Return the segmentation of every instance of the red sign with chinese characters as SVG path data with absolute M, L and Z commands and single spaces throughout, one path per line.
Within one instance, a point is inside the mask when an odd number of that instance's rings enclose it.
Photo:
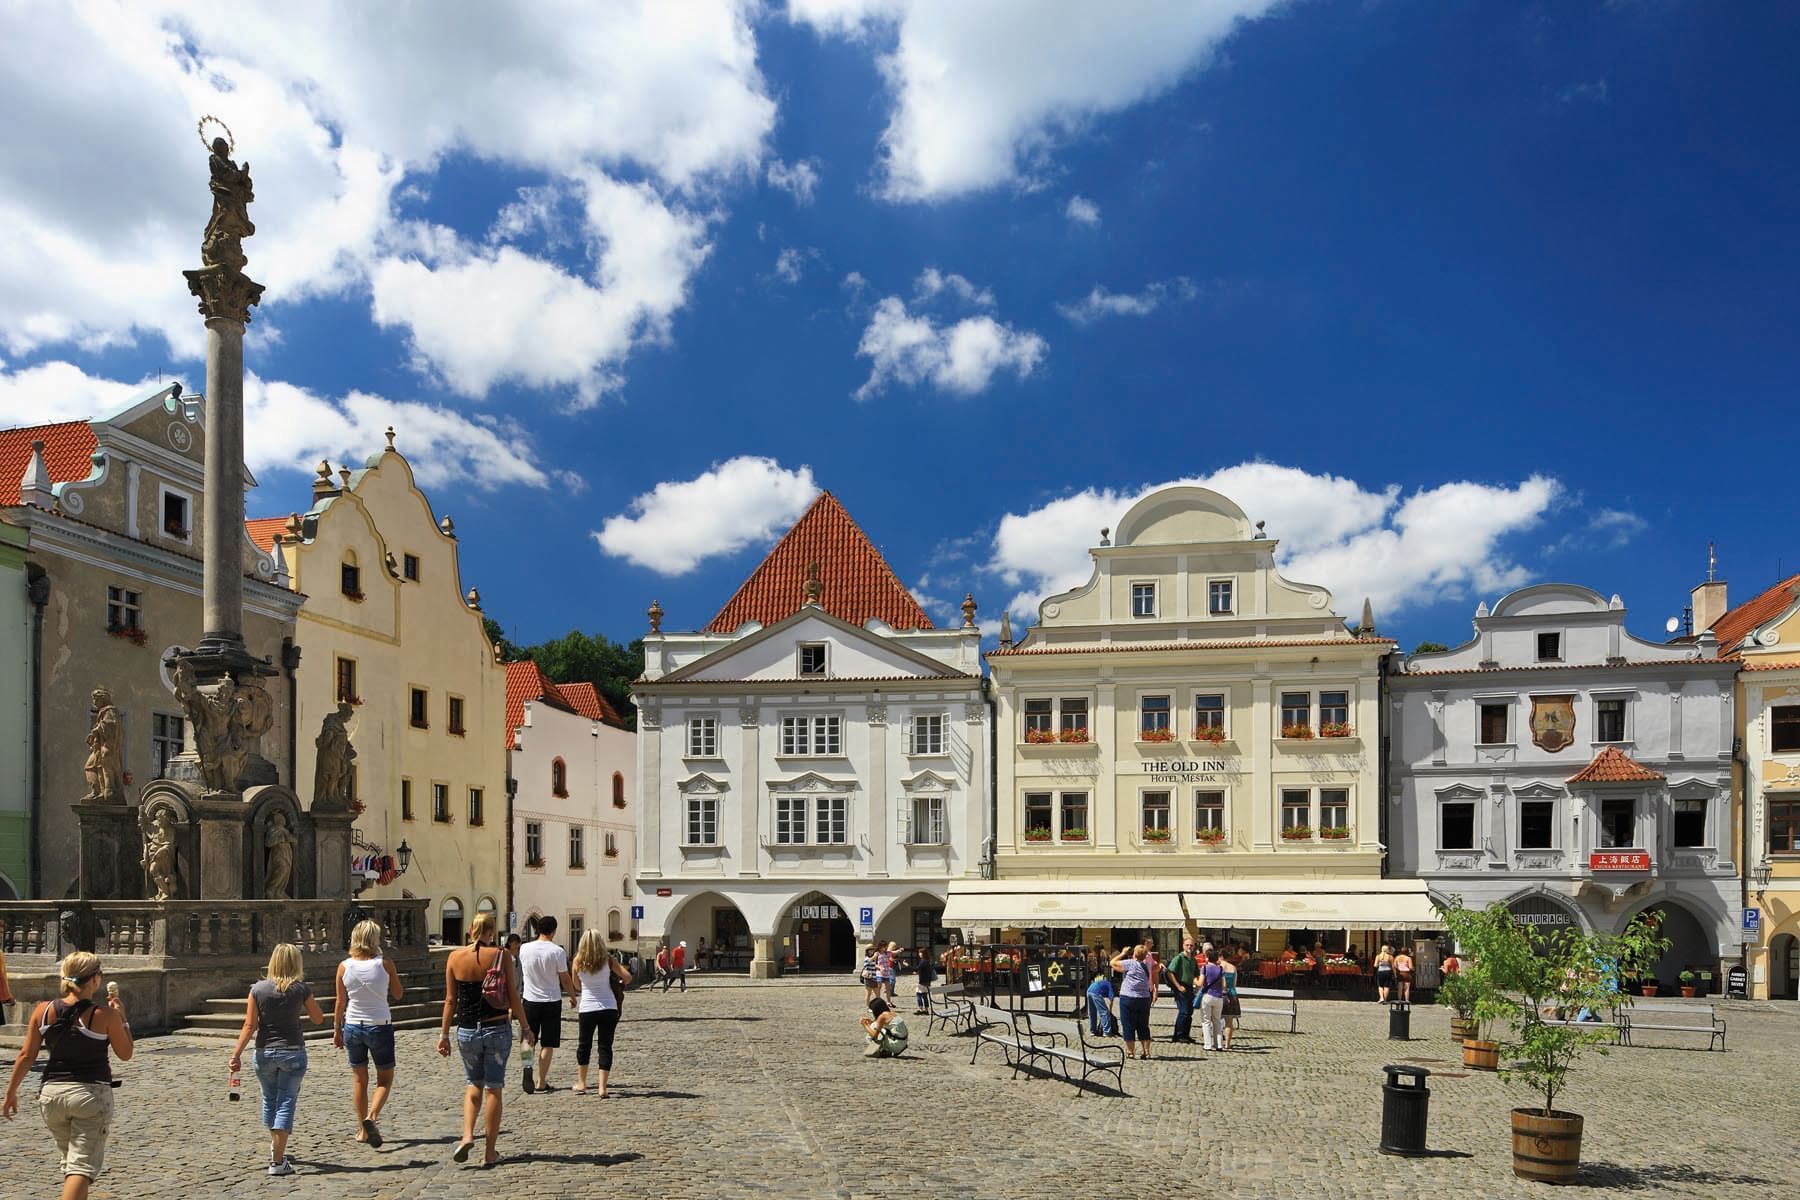
M 1594 851 L 1590 856 L 1590 870 L 1595 871 L 1648 871 L 1651 865 L 1649 852 L 1636 850 L 1624 851 Z
M 663 898 L 672 897 L 672 888 L 662 888 L 660 887 L 656 889 L 656 897 Z

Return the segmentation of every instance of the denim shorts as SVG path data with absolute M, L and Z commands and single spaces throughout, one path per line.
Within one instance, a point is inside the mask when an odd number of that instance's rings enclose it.
M 504 1086 L 505 1074 L 513 1043 L 512 1025 L 508 1020 L 471 1028 L 459 1028 L 457 1032 L 458 1047 L 468 1085 L 489 1090 L 501 1090 Z
M 392 1024 L 367 1024 L 347 1023 L 343 1028 L 343 1040 L 349 1063 L 354 1068 L 367 1068 L 371 1056 L 377 1070 L 391 1070 L 395 1065 L 395 1033 Z

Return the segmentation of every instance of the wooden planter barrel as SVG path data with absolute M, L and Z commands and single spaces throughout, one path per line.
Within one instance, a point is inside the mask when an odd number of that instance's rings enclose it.
M 1463 1042 L 1463 1061 L 1466 1068 L 1494 1071 L 1498 1069 L 1499 1046 L 1496 1042 L 1468 1039 Z
M 1554 1110 L 1546 1117 L 1541 1110 L 1516 1108 L 1512 1110 L 1513 1164 L 1515 1175 L 1540 1182 L 1566 1184 L 1575 1182 L 1579 1169 L 1583 1118 L 1579 1115 Z
M 1450 1034 L 1453 1041 L 1461 1043 L 1476 1032 L 1472 1022 L 1467 1022 L 1462 1018 L 1453 1015 L 1450 1019 Z

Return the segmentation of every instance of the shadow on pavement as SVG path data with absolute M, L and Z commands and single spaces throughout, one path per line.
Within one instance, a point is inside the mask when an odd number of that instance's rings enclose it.
M 668 1015 L 652 1017 L 633 1018 L 632 1024 L 668 1023 L 723 1022 L 727 1023 L 756 1022 L 766 1019 L 758 1016 L 690 1016 Z
M 508 1164 L 548 1163 L 573 1164 L 604 1166 L 614 1166 L 640 1160 L 643 1156 L 635 1152 L 612 1154 L 572 1155 L 543 1153 L 527 1151 L 510 1155 L 507 1160 Z
M 342 1163 L 301 1162 L 298 1174 L 305 1175 L 361 1174 L 415 1169 L 430 1166 L 435 1160 L 419 1158 L 402 1161 L 390 1159 L 366 1165 Z
M 1576 1181 L 1580 1185 L 1595 1187 L 1613 1187 L 1631 1190 L 1654 1190 L 1673 1183 L 1712 1185 L 1729 1184 L 1775 1186 L 1776 1180 L 1746 1173 L 1700 1170 L 1684 1165 L 1668 1164 L 1633 1166 L 1601 1161 L 1583 1163 Z

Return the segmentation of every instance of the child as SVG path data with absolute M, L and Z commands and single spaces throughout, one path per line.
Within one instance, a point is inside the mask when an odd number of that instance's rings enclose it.
M 1115 1036 L 1117 1027 L 1113 1004 L 1117 995 L 1110 972 L 1103 972 L 1097 974 L 1086 990 L 1089 1028 L 1094 1036 Z
M 927 1015 L 930 1011 L 930 1002 L 929 989 L 936 976 L 936 971 L 927 947 L 919 947 L 916 958 L 917 978 L 915 993 L 915 1015 Z

